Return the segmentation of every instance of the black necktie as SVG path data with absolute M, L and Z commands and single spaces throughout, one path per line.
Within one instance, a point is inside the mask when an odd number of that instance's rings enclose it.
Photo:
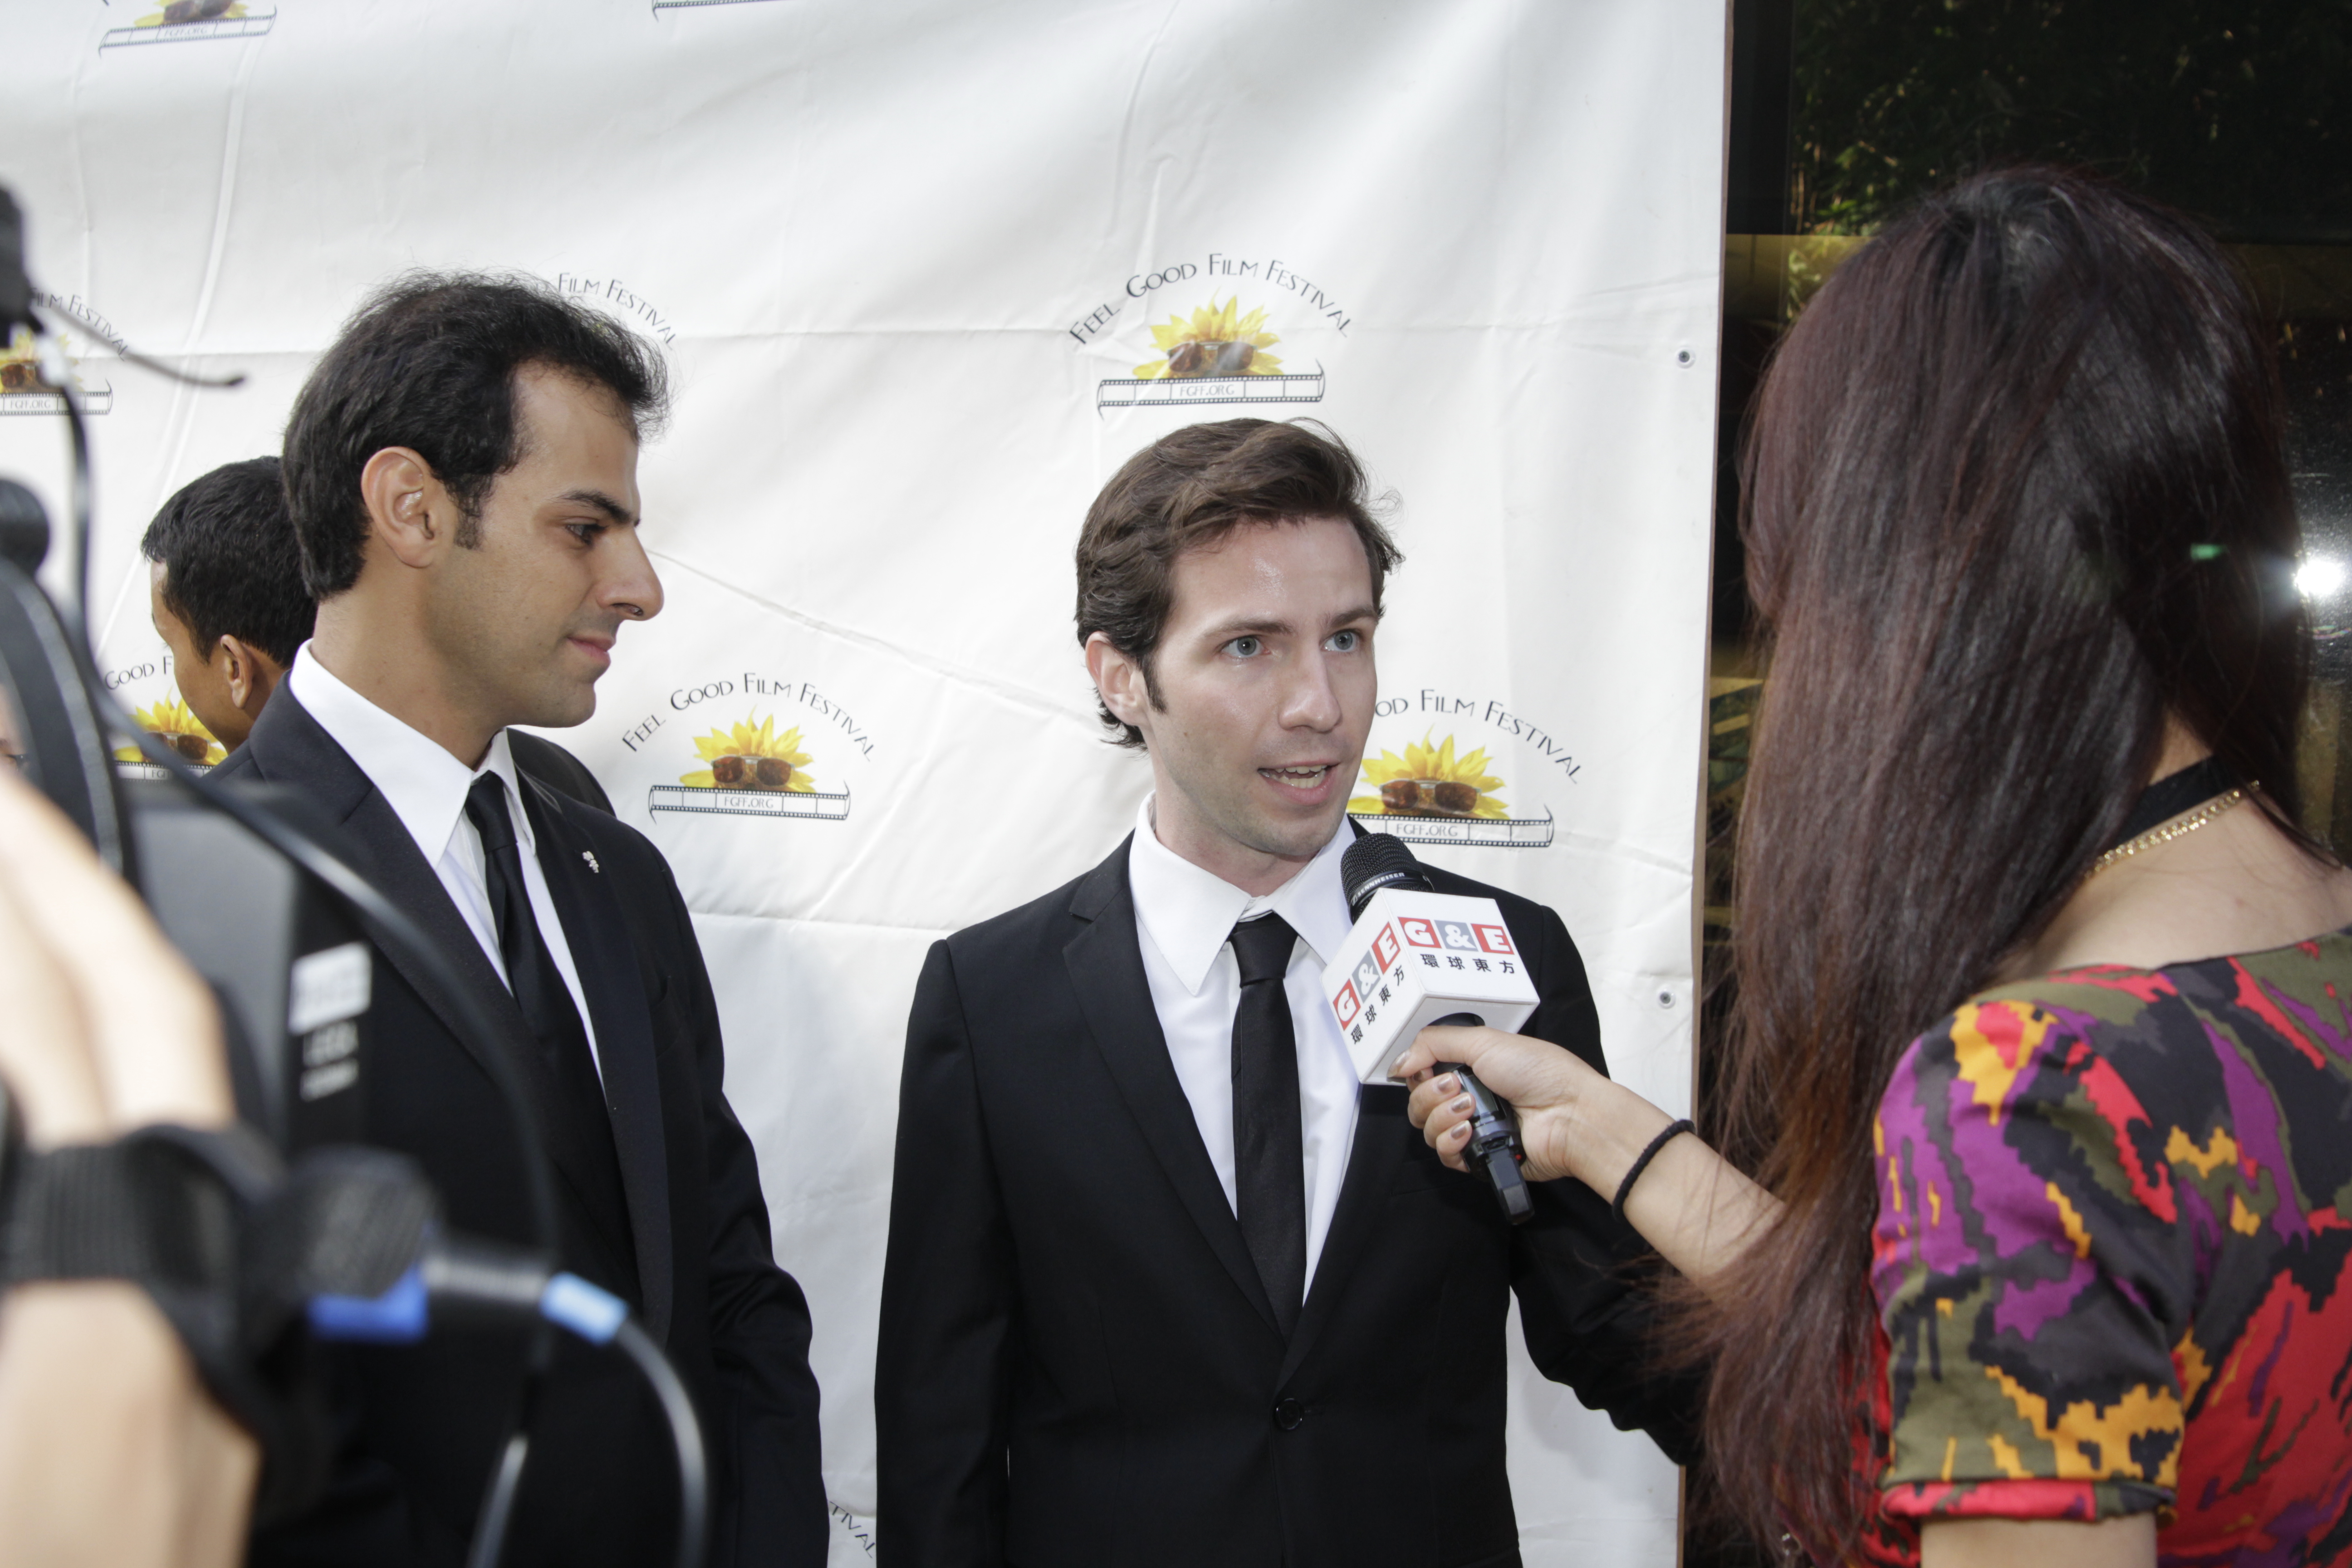
M 629 1247 L 631 1234 L 610 1115 L 577 1007 L 545 944 L 530 904 L 502 782 L 496 773 L 484 773 L 469 788 L 465 813 L 479 836 L 485 854 L 486 886 L 511 993 L 541 1048 L 552 1082 L 555 1102 L 549 1110 L 552 1134 L 585 1154 L 593 1203 L 608 1212 L 599 1216 L 619 1244 Z M 625 1281 L 634 1296 L 634 1278 Z
M 1306 1215 L 1300 1093 L 1294 1027 L 1283 981 L 1297 941 L 1294 931 L 1276 914 L 1238 923 L 1230 936 L 1240 967 L 1241 992 L 1233 1030 L 1232 1071 L 1237 1213 L 1244 1238 L 1286 1339 L 1291 1333 L 1301 1309 L 1306 1276 Z

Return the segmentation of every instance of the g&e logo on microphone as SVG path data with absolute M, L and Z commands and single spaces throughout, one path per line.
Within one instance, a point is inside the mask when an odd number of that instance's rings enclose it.
M 1377 1020 L 1377 1005 L 1390 1001 L 1390 993 L 1381 979 L 1393 969 L 1393 983 L 1402 984 L 1405 972 L 1397 964 L 1402 949 L 1394 926 L 1383 925 L 1356 966 L 1350 978 L 1332 999 L 1333 1012 L 1343 1030 L 1351 1030 L 1360 1011 L 1366 1023 Z
M 1517 956 L 1506 927 L 1455 921 L 1435 921 L 1419 917 L 1408 917 L 1399 920 L 1406 943 L 1417 949 Z

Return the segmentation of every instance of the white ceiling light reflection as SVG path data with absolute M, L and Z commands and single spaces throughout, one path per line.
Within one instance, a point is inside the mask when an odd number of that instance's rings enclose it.
M 2345 563 L 2329 557 L 2308 557 L 2295 571 L 2294 583 L 2297 589 L 2305 598 L 2319 599 L 2333 597 L 2345 586 L 2347 574 Z

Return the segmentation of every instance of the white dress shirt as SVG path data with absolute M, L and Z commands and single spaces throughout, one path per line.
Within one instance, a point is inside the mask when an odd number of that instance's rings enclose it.
M 500 779 L 515 833 L 525 887 L 539 931 L 579 1013 L 593 1062 L 596 1058 L 596 1035 L 572 952 L 537 855 L 530 815 L 523 809 L 507 732 L 498 732 L 479 770 L 469 770 L 446 749 L 353 690 L 319 662 L 305 641 L 286 678 L 299 703 L 344 751 L 383 796 L 439 879 L 492 967 L 510 989 L 487 889 L 485 855 L 479 836 L 464 813 L 474 781 L 487 773 Z
M 1320 973 L 1350 929 L 1340 870 L 1341 855 L 1354 836 L 1347 824 L 1305 868 L 1272 894 L 1255 898 L 1169 850 L 1155 837 L 1149 797 L 1139 816 L 1129 857 L 1129 876 L 1146 975 L 1171 1060 L 1230 1205 L 1236 1204 L 1231 1041 L 1240 994 L 1239 965 L 1228 938 L 1239 921 L 1270 912 L 1280 915 L 1299 936 L 1285 980 L 1297 1047 L 1302 1123 L 1307 1230 L 1307 1282 L 1310 1286 L 1345 1175 L 1357 1118 L 1357 1078 L 1341 1034 L 1321 995 Z

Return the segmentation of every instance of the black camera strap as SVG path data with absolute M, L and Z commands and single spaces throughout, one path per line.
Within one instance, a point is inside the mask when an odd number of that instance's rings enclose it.
M 283 1167 L 267 1143 L 243 1127 L 212 1131 L 158 1125 L 108 1143 L 70 1145 L 18 1153 L 0 1215 L 0 1287 L 50 1281 L 123 1280 L 146 1293 L 172 1327 L 215 1401 L 262 1444 L 265 1475 L 257 1506 L 316 1484 L 312 1477 L 289 1475 L 289 1460 L 308 1447 L 298 1437 L 315 1429 L 320 1416 L 283 1397 L 286 1386 L 258 1369 L 247 1347 L 242 1261 L 247 1218 L 282 1180 Z
M 283 1175 L 276 1157 L 257 1136 L 242 1129 L 210 1131 L 159 1125 L 106 1144 L 68 1145 L 23 1156 L 0 1226 L 0 1285 L 47 1280 L 120 1279 L 173 1292 L 236 1292 L 240 1211 L 265 1197 Z
M 256 1518 L 278 1516 L 317 1494 L 332 1451 L 312 1361 L 318 1350 L 301 1327 L 304 1304 L 315 1293 L 379 1296 L 415 1263 L 438 1215 L 432 1191 L 408 1160 L 380 1151 L 344 1147 L 314 1151 L 289 1175 L 271 1147 L 250 1128 L 145 1127 L 112 1142 L 26 1151 L 12 1124 L 1 1137 L 0 1209 L 0 1289 L 43 1281 L 121 1279 L 143 1290 L 171 1325 L 215 1402 L 259 1441 L 266 1458 Z

